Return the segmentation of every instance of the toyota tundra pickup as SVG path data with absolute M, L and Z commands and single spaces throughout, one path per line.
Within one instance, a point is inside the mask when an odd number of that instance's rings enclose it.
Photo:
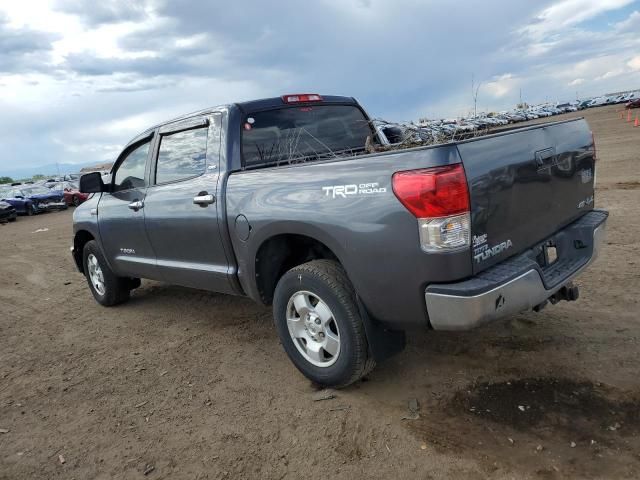
M 300 94 L 220 106 L 184 116 L 147 129 L 129 143 L 115 161 L 108 184 L 99 173 L 84 175 L 80 182 L 80 191 L 95 194 L 75 211 L 72 256 L 79 271 L 84 274 L 98 303 L 108 307 L 125 301 L 143 278 L 249 298 L 272 307 L 277 333 L 290 360 L 306 376 L 318 385 L 345 386 L 359 379 L 379 362 L 404 348 L 406 330 L 414 326 L 439 330 L 464 330 L 528 310 L 540 311 L 546 304 L 578 299 L 578 289 L 571 281 L 594 260 L 603 244 L 608 212 L 594 209 L 595 142 L 584 118 L 511 129 L 461 141 L 380 152 L 371 146 L 389 143 L 354 98 Z

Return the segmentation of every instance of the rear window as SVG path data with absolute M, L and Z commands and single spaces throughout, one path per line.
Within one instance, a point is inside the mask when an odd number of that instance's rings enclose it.
M 269 166 L 332 158 L 339 155 L 360 153 L 364 151 L 367 137 L 373 134 L 368 121 L 361 110 L 354 106 L 330 105 L 314 105 L 283 108 L 252 113 L 245 116 L 243 121 L 242 152 L 245 167 Z

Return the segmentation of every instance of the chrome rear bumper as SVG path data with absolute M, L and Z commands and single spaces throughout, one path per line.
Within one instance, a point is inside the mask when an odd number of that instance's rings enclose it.
M 478 281 L 473 279 L 451 284 L 430 285 L 425 292 L 425 297 L 428 315 L 432 327 L 437 330 L 467 330 L 507 316 L 530 310 L 544 302 L 558 292 L 596 259 L 605 241 L 607 212 L 593 211 L 593 218 L 598 221 L 595 215 L 599 214 L 601 218 L 598 225 L 592 227 L 592 242 L 589 252 L 583 256 L 584 260 L 558 278 L 558 273 L 554 272 L 553 286 L 545 285 L 544 270 L 536 266 L 532 266 L 533 262 L 529 261 L 529 266 L 507 280 L 493 283 L 484 281 L 481 293 L 475 293 Z M 570 228 L 581 228 L 584 235 L 584 229 L 590 225 L 570 226 L 561 231 L 566 238 L 562 241 L 572 240 Z M 514 270 L 523 265 L 523 258 L 517 258 L 513 260 Z M 509 271 L 510 266 L 498 265 L 502 271 Z M 489 274 L 485 278 L 493 278 L 497 274 Z M 570 266 L 577 264 L 575 260 Z

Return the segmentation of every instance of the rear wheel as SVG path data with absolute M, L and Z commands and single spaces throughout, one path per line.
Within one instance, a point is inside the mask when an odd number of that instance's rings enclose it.
M 104 306 L 112 306 L 124 302 L 129 299 L 131 286 L 131 279 L 116 276 L 110 268 L 95 241 L 91 240 L 85 245 L 83 251 L 83 268 L 91 291 L 97 302 Z
M 286 352 L 294 364 L 308 379 L 321 386 L 343 387 L 355 382 L 373 369 L 375 363 L 371 357 L 353 288 L 341 266 L 336 262 L 328 260 L 315 260 L 289 270 L 279 281 L 274 294 L 274 319 L 280 339 Z
M 80 201 L 78 197 L 74 195 L 72 198 L 72 202 L 75 207 L 78 207 L 80 205 Z

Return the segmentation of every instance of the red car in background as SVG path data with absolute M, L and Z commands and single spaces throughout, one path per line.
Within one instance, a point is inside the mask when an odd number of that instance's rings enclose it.
M 77 184 L 70 182 L 62 182 L 54 184 L 49 187 L 53 190 L 59 190 L 63 191 L 64 200 L 67 205 L 72 205 L 76 207 L 87 200 L 90 194 L 80 192 Z
M 636 99 L 636 100 L 629 101 L 625 106 L 626 109 L 640 108 L 640 99 Z

